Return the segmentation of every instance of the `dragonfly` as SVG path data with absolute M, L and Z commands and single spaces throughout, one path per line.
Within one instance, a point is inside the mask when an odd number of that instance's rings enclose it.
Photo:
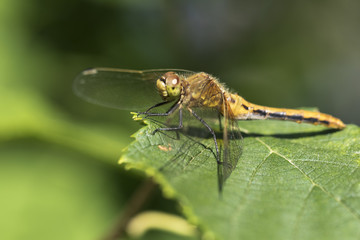
M 329 128 L 342 129 L 347 126 L 339 119 L 324 113 L 297 109 L 277 108 L 263 106 L 251 103 L 235 93 L 230 92 L 218 79 L 207 73 L 176 69 L 133 70 L 110 68 L 94 68 L 83 71 L 74 81 L 74 92 L 80 97 L 89 102 L 108 107 L 126 110 L 137 110 L 137 116 L 144 116 L 148 118 L 165 117 L 172 117 L 176 116 L 178 120 L 177 124 L 158 128 L 153 132 L 180 131 L 184 128 L 188 119 L 184 117 L 186 114 L 194 119 L 209 132 L 213 140 L 215 150 L 214 154 L 218 168 L 218 188 L 221 193 L 225 182 L 235 168 L 241 153 L 241 141 L 242 137 L 237 122 L 239 120 L 271 119 L 291 121 L 325 126 Z M 219 120 L 221 135 L 217 134 L 208 120 L 202 116 L 203 111 L 215 112 Z M 156 109 L 169 105 L 164 112 L 157 112 Z

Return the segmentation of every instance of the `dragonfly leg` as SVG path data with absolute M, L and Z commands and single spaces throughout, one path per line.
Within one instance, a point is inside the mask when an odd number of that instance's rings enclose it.
M 154 134 L 159 131 L 175 131 L 179 130 L 183 128 L 182 115 L 182 108 L 180 108 L 179 111 L 179 123 L 178 127 L 164 128 L 158 128 L 153 131 L 152 134 Z M 168 115 L 171 114 L 174 110 L 170 109 L 170 111 L 172 110 L 172 112 L 170 113 L 164 113 Z M 177 105 L 176 107 L 172 107 L 174 108 L 178 108 Z M 161 115 L 159 116 L 163 116 L 165 115 Z M 158 116 L 160 115 L 155 115 Z
M 191 109 L 189 107 L 188 109 L 192 115 L 196 118 L 209 130 L 213 137 L 215 145 L 216 153 L 216 160 L 218 164 L 222 164 L 221 160 L 220 162 L 220 157 L 218 145 L 216 135 L 213 129 L 201 118 Z
M 140 112 L 136 113 L 139 115 L 143 114 L 145 115 L 149 114 L 149 111 L 154 108 L 156 108 L 163 105 L 170 103 L 169 101 L 163 101 L 165 102 L 161 102 L 154 105 L 149 108 L 144 112 Z
M 147 110 L 144 112 L 139 112 L 138 115 L 145 114 L 143 115 L 150 116 L 167 116 L 173 113 L 180 105 L 179 101 L 172 105 L 168 111 L 164 113 L 153 113 L 147 112 L 150 110 L 154 108 L 158 107 L 167 103 L 170 103 L 168 102 L 161 102 L 151 107 Z
M 222 114 L 218 113 L 219 127 L 221 133 L 223 129 L 222 128 L 221 115 Z

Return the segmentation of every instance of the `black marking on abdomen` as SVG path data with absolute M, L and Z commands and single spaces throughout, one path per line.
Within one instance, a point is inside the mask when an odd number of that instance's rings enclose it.
M 295 121 L 303 121 L 304 119 L 305 118 L 301 115 L 288 115 L 290 116 L 286 116 L 286 120 L 287 119 Z
M 299 121 L 303 121 L 304 119 L 302 115 L 287 115 L 286 112 L 271 112 L 273 113 L 269 113 L 268 115 L 270 118 L 286 120 L 297 121 L 297 122 Z
M 284 119 L 286 118 L 286 114 L 283 112 L 272 112 L 274 113 L 269 113 L 269 114 L 268 116 L 272 118 L 280 119 Z
M 319 122 L 319 119 L 315 118 L 304 118 L 304 121 L 307 122 L 311 123 L 315 123 Z
M 269 113 L 269 116 L 273 118 L 288 120 L 299 122 L 317 123 L 329 124 L 329 122 L 327 121 L 319 121 L 319 119 L 318 118 L 308 117 L 310 118 L 305 118 L 301 115 L 286 115 L 286 113 L 284 112 L 277 112 L 273 113 Z
M 266 116 L 267 114 L 268 113 L 264 110 L 259 109 L 255 110 L 252 112 L 258 114 L 262 116 Z
M 323 120 L 321 121 L 319 122 L 326 125 L 328 125 L 330 124 L 329 121 L 325 120 Z

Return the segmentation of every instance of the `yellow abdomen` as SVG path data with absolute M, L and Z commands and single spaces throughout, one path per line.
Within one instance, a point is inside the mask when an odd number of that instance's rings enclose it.
M 303 123 L 301 122 L 310 123 L 316 125 L 320 124 L 326 126 L 330 128 L 341 129 L 346 126 L 341 120 L 330 115 L 318 112 L 314 112 L 305 110 L 301 110 L 281 108 L 275 108 L 258 105 L 250 103 L 240 96 L 236 94 L 226 94 L 225 96 L 228 102 L 231 112 L 232 113 L 228 115 L 235 120 L 258 119 L 274 119 L 294 121 L 298 123 Z

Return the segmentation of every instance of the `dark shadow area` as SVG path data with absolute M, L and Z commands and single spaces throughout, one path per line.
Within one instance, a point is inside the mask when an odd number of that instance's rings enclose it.
M 293 139 L 310 137 L 322 135 L 331 134 L 340 131 L 342 131 L 338 129 L 323 129 L 325 130 L 309 132 L 287 133 L 272 134 L 252 133 L 247 133 L 241 132 L 241 134 L 243 138 L 252 137 L 272 137 L 284 139 Z M 191 137 L 196 137 L 206 139 L 212 139 L 212 137 L 205 127 L 197 126 L 196 127 L 192 126 L 188 126 L 181 130 L 177 131 L 180 132 L 184 135 L 190 138 Z M 221 139 L 223 137 L 222 132 L 218 131 L 215 131 L 217 139 Z
M 247 133 L 242 133 L 242 134 L 244 138 L 249 137 L 271 137 L 285 139 L 293 139 L 311 137 L 316 136 L 329 134 L 334 133 L 341 130 L 337 129 L 325 129 L 325 130 L 310 132 L 305 132 L 291 133 L 271 134 L 252 133 L 246 134 Z

